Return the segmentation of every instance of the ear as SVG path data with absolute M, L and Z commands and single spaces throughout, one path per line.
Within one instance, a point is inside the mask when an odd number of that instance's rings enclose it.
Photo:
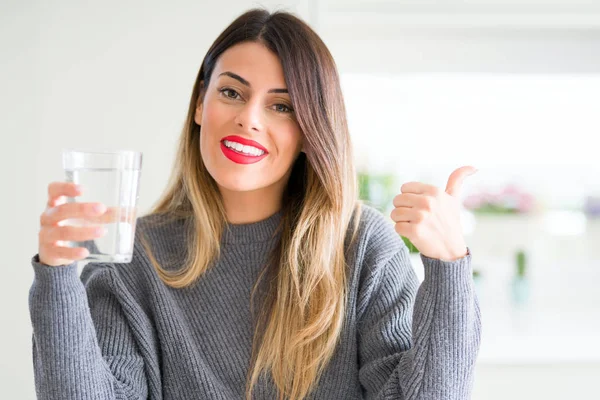
M 196 124 L 201 125 L 202 119 L 203 108 L 204 90 L 204 83 L 202 80 L 200 83 L 200 91 L 197 102 L 195 111 L 194 120 Z

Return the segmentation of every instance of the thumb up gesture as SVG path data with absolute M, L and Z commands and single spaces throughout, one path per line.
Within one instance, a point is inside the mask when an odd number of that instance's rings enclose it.
M 390 215 L 395 224 L 395 230 L 401 235 L 409 239 L 423 256 L 446 261 L 453 261 L 463 257 L 468 253 L 460 222 L 460 211 L 459 194 L 464 179 L 477 171 L 474 167 L 464 166 L 455 170 L 449 177 L 445 191 L 433 186 L 417 182 L 410 182 L 402 185 L 400 194 L 393 199 L 394 209 Z

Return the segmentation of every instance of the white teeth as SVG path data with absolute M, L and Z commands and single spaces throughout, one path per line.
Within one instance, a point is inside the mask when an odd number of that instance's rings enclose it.
M 223 142 L 226 147 L 230 148 L 248 155 L 256 156 L 260 156 L 264 154 L 264 151 L 259 149 L 252 146 L 243 145 L 239 143 L 225 140 L 224 142 Z

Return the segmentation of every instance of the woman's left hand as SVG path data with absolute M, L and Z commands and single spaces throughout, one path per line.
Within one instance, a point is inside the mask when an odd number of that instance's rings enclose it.
M 463 257 L 468 253 L 460 221 L 460 214 L 459 191 L 465 178 L 477 171 L 474 167 L 465 166 L 455 170 L 450 176 L 445 191 L 433 186 L 417 182 L 406 183 L 402 185 L 400 194 L 393 199 L 394 208 L 390 216 L 396 222 L 395 229 L 399 234 L 409 239 L 423 256 L 446 261 L 453 261 Z

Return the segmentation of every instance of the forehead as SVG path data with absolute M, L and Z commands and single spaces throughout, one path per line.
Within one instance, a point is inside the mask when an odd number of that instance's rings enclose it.
M 265 86 L 282 88 L 286 87 L 283 68 L 280 60 L 278 56 L 260 43 L 252 42 L 248 42 L 235 45 L 226 50 L 219 58 L 215 66 L 214 73 L 216 77 L 223 72 L 227 71 L 232 72 L 240 76 L 249 81 L 253 88 Z

